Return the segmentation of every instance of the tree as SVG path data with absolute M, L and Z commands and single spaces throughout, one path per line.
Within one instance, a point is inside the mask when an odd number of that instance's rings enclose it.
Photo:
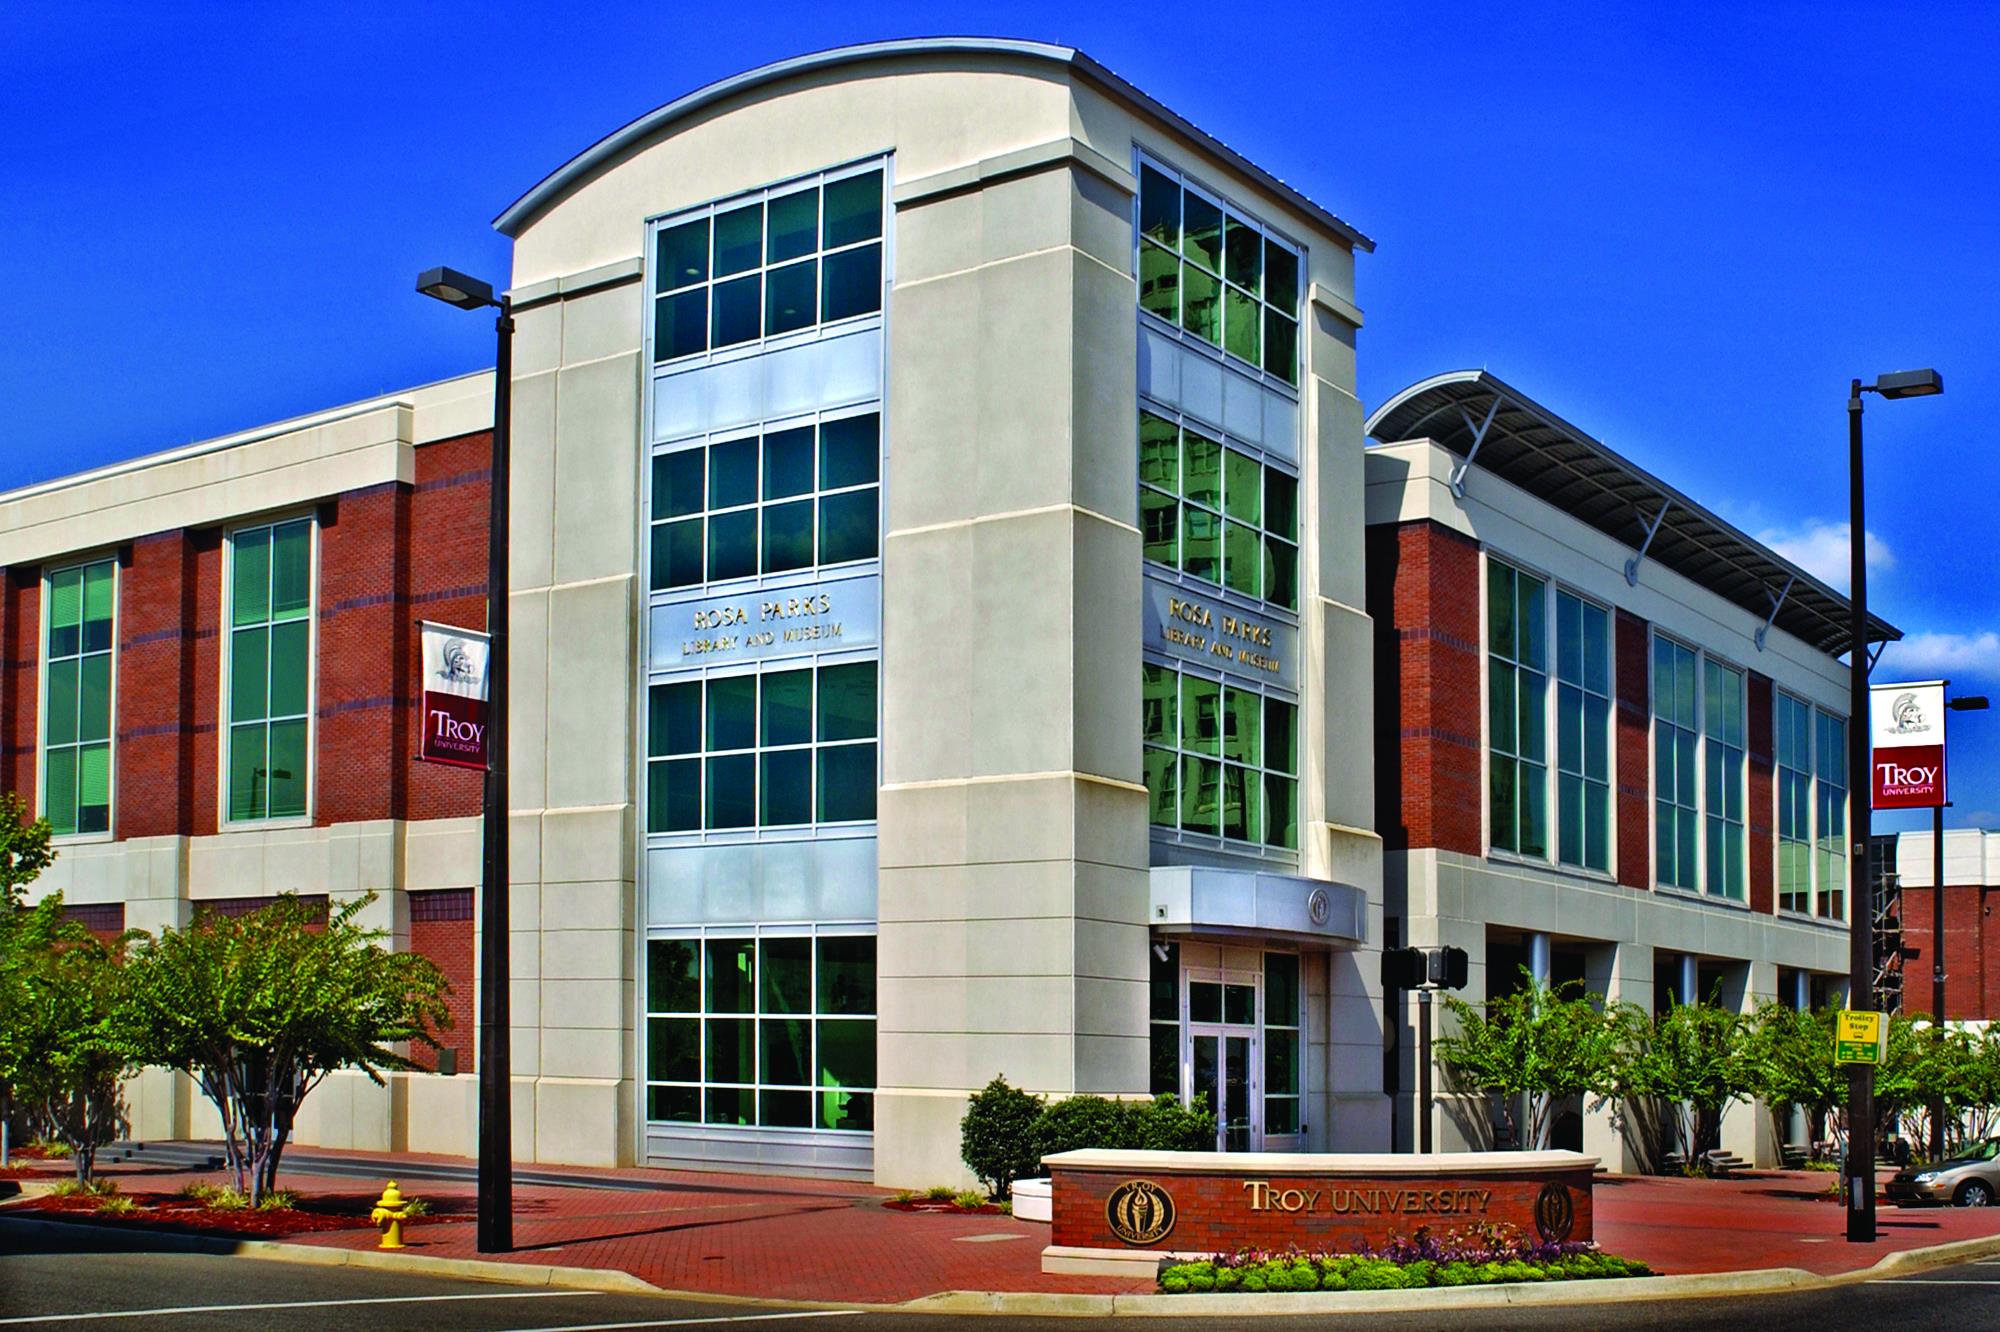
M 28 819 L 26 804 L 18 794 L 8 792 L 0 795 L 0 909 L 19 906 L 22 900 L 22 888 L 35 879 L 54 862 L 55 854 L 50 845 L 52 828 L 46 819 Z
M 1675 1004 L 1653 1020 L 1622 1079 L 1626 1094 L 1655 1096 L 1669 1107 L 1676 1145 L 1689 1172 L 1696 1171 L 1730 1104 L 1750 1091 L 1749 1065 L 1745 1049 L 1743 1016 L 1709 1004 Z
M 129 978 L 122 954 L 122 941 L 107 945 L 79 926 L 60 920 L 60 898 L 14 913 L 26 919 L 23 931 L 31 948 L 20 965 L 4 1021 L 7 1070 L 17 1094 L 69 1148 L 79 1183 L 91 1181 L 96 1149 L 118 1138 L 124 1123 L 119 1082 L 131 1069 L 127 1000 Z
M 1456 1087 L 1496 1096 L 1514 1143 L 1538 1150 L 1548 1145 L 1555 1107 L 1565 1097 L 1603 1091 L 1617 1039 L 1622 1008 L 1570 981 L 1553 987 L 1522 968 L 1524 986 L 1506 995 L 1489 999 L 1481 1009 L 1453 996 L 1444 1000 L 1457 1030 L 1436 1040 L 1436 1053 Z M 1520 1106 L 1526 1100 L 1528 1128 L 1523 1134 Z
M 1834 1063 L 1834 1010 L 1801 1011 L 1774 1001 L 1760 1006 L 1746 1027 L 1745 1072 L 1748 1089 L 1766 1106 L 1776 1122 L 1778 1141 L 1784 1141 L 1786 1132 L 1782 1117 L 1792 1107 L 1803 1109 L 1812 1120 L 1826 1123 L 1837 1138 L 1841 1133 L 1839 1114 L 1847 1093 L 1848 1078 L 1843 1068 Z
M 342 906 L 323 921 L 294 895 L 282 895 L 272 906 L 238 918 L 203 912 L 187 930 L 168 930 L 139 944 L 133 963 L 132 1004 L 135 1050 L 142 1061 L 186 1071 L 217 1108 L 224 1128 L 226 1159 L 240 1187 L 259 1203 L 274 1184 L 300 1102 L 336 1068 L 358 1068 L 380 1085 L 383 1071 L 417 1067 L 392 1047 L 415 1040 L 436 1047 L 433 1031 L 449 1024 L 443 974 L 422 954 L 387 951 L 377 943 L 383 934 L 358 924 L 355 917 L 374 897 L 373 893 Z

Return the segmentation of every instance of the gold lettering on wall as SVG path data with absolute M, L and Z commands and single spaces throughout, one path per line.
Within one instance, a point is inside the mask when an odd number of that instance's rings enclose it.
M 1249 1196 L 1249 1211 L 1294 1213 L 1322 1211 L 1337 1215 L 1458 1215 L 1487 1212 L 1492 1191 L 1479 1188 L 1393 1188 L 1371 1187 L 1273 1188 L 1268 1181 L 1248 1180 L 1242 1186 Z

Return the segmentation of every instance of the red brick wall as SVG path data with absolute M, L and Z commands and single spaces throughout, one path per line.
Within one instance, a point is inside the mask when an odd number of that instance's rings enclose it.
M 484 630 L 490 494 L 491 435 L 487 432 L 433 443 L 416 451 L 415 486 L 409 505 L 411 557 L 408 578 L 409 601 L 403 621 L 424 620 Z M 406 728 L 402 749 L 407 771 L 403 817 L 413 820 L 477 815 L 481 809 L 482 775 L 475 771 L 406 761 L 416 744 L 421 688 L 421 647 L 413 628 L 407 642 L 399 651 L 406 680 L 400 691 L 407 697 Z M 470 1033 L 460 1067 L 470 1067 Z
M 169 835 L 192 825 L 194 751 L 192 729 L 194 683 L 194 601 L 197 546 L 185 530 L 172 530 L 136 540 L 121 568 L 118 614 L 116 795 L 113 802 L 114 834 L 121 838 Z
M 1382 1241 L 1397 1233 L 1408 1237 L 1421 1225 L 1442 1229 L 1485 1222 L 1512 1225 L 1529 1237 L 1537 1235 L 1536 1204 L 1546 1184 L 1567 1188 L 1574 1218 L 1567 1239 L 1587 1242 L 1593 1237 L 1592 1171 L 1575 1169 L 1460 1175 L 1263 1175 L 1251 1162 L 1233 1172 L 1148 1174 L 1144 1170 L 1076 1169 L 1052 1163 L 1052 1243 L 1061 1246 L 1207 1253 L 1230 1252 L 1242 1247 L 1281 1250 L 1294 1246 L 1311 1251 L 1349 1251 L 1365 1241 Z M 1168 1194 L 1175 1212 L 1174 1228 L 1154 1243 L 1133 1246 L 1111 1232 L 1106 1207 L 1115 1188 L 1134 1179 L 1150 1181 Z M 1273 1191 L 1297 1190 L 1276 1206 L 1267 1191 L 1263 1210 L 1252 1210 L 1259 1193 L 1245 1185 L 1254 1181 Z
M 1639 889 L 1652 888 L 1651 769 L 1650 738 L 1650 650 L 1648 622 L 1621 610 L 1616 613 L 1615 645 L 1617 702 L 1615 723 L 1616 813 L 1618 836 L 1617 877 L 1620 884 Z
M 36 786 L 36 757 L 38 714 L 40 609 L 38 569 L 8 569 L 0 596 L 4 601 L 4 626 L 0 626 L 0 781 L 7 790 L 19 793 L 33 812 L 39 813 L 39 793 Z
M 1478 548 L 1472 539 L 1428 521 L 1368 529 L 1368 608 L 1376 628 L 1377 766 L 1377 825 L 1390 849 L 1432 847 L 1476 855 L 1483 851 L 1483 796 L 1481 788 L 1481 675 Z
M 398 705 L 399 665 L 411 631 L 407 611 L 408 487 L 390 483 L 341 495 L 336 503 L 322 504 L 319 516 L 317 743 L 315 822 L 319 825 L 394 818 L 410 762 L 408 745 L 399 744 L 406 709 Z
M 475 1018 L 473 891 L 469 888 L 410 893 L 410 950 L 426 956 L 442 970 L 450 987 L 447 1002 L 453 1024 L 438 1036 L 442 1047 L 456 1051 L 457 1070 L 462 1073 L 474 1072 Z M 420 1044 L 413 1044 L 410 1057 L 425 1069 L 436 1069 L 436 1052 Z
M 1988 974 L 1990 912 L 2000 904 L 2000 889 L 1975 885 L 1945 885 L 1945 913 L 1946 1015 L 1948 1020 L 1990 1020 L 2000 1015 L 2000 978 Z M 1932 1010 L 1931 980 L 1934 957 L 1932 926 L 1933 898 L 1930 888 L 1903 887 L 1901 921 L 1905 947 L 1914 951 L 1904 966 L 1903 1010 L 1906 1014 L 1929 1016 Z
M 1753 671 L 1748 674 L 1746 733 L 1748 776 L 1746 815 L 1746 835 L 1748 854 L 1748 897 L 1753 911 L 1775 913 L 1775 866 L 1774 711 L 1773 680 Z
M 192 534 L 193 587 L 191 595 L 192 615 L 182 623 L 183 633 L 191 633 L 191 688 L 187 713 L 190 726 L 182 741 L 190 764 L 191 819 L 185 830 L 195 835 L 214 834 L 219 822 L 220 760 L 222 752 L 218 722 L 221 683 L 222 537 L 220 529 L 206 529 Z

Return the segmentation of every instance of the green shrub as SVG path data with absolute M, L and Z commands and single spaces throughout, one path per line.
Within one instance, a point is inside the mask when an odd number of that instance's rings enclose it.
M 196 1180 L 183 1185 L 178 1192 L 178 1196 L 207 1203 L 220 1191 L 220 1186 L 208 1181 Z
M 295 1191 L 284 1189 L 275 1189 L 265 1194 L 257 1204 L 257 1211 L 289 1211 L 296 1207 L 299 1198 Z M 410 1201 L 408 1215 L 415 1215 L 415 1200 Z
M 961 1128 L 961 1155 L 966 1165 L 996 1199 L 1009 1197 L 1013 1181 L 1038 1174 L 1038 1159 L 1035 1154 L 1034 1126 L 1044 1107 L 1041 1098 L 1008 1085 L 1003 1076 L 996 1076 L 986 1087 L 971 1098 Z
M 1061 1152 L 1090 1149 L 1131 1150 L 1140 1146 L 1138 1117 L 1127 1104 L 1098 1096 L 1080 1095 L 1055 1102 L 1041 1111 L 1033 1124 L 1033 1140 L 1036 1159 Z
M 69 1177 L 54 1184 L 49 1191 L 50 1196 L 59 1197 L 83 1196 L 103 1198 L 119 1193 L 117 1183 L 111 1179 L 95 1178 L 86 1182 Z
M 1174 1096 L 1164 1095 L 1147 1102 L 1132 1103 L 1130 1112 L 1134 1125 L 1134 1146 L 1145 1150 L 1206 1151 L 1214 1149 L 1217 1131 L 1216 1115 L 1209 1107 L 1205 1095 L 1198 1095 L 1192 1104 L 1184 1106 Z
M 120 1215 L 130 1215 L 140 1211 L 139 1206 L 132 1198 L 115 1194 L 101 1196 L 95 1209 L 101 1214 Z
M 987 1197 L 974 1190 L 965 1190 L 953 1193 L 950 1200 L 957 1207 L 969 1210 L 976 1210 L 986 1205 L 988 1201 Z
M 206 1200 L 206 1205 L 213 1210 L 231 1211 L 248 1209 L 251 1202 L 249 1193 L 234 1187 L 224 1186 L 215 1189 Z
M 938 1202 L 950 1201 L 956 1191 L 949 1185 L 938 1185 L 927 1188 L 922 1196 L 927 1200 Z

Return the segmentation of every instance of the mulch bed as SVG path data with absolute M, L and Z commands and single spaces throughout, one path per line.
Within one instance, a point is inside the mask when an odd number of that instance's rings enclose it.
M 131 1199 L 142 1210 L 123 1214 L 98 1211 L 101 1199 L 87 1196 L 41 1197 L 9 1206 L 8 1213 L 39 1212 L 57 1214 L 64 1219 L 199 1234 L 267 1238 L 336 1230 L 373 1228 L 367 1216 L 376 1201 L 372 1195 L 331 1195 L 301 1199 L 294 1208 L 281 1210 L 211 1209 L 200 1200 L 167 1193 L 130 1192 L 117 1195 Z M 436 1200 L 433 1215 L 468 1209 L 452 1206 L 457 1200 Z
M 907 1200 L 887 1200 L 882 1204 L 886 1209 L 904 1212 L 938 1215 L 1008 1215 L 1008 1209 L 998 1204 L 989 1203 L 973 1208 L 963 1207 L 950 1200 L 936 1200 L 919 1198 Z

